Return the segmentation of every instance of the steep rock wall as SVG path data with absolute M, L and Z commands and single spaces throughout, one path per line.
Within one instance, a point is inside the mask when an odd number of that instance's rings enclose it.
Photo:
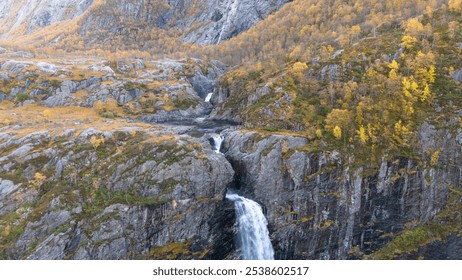
M 251 27 L 261 20 L 282 7 L 289 0 L 272 0 L 268 1 L 246 0 L 176 0 L 172 1 L 132 0 L 97 1 L 89 0 L 74 0 L 70 1 L 56 0 L 39 1 L 35 0 L 25 0 L 17 1 L 3 0 L 0 9 L 0 22 L 3 26 L 1 30 L 4 34 L 3 39 L 8 39 L 16 35 L 30 34 L 39 29 L 56 23 L 69 21 L 83 15 L 77 22 L 70 24 L 70 28 L 77 28 L 78 33 L 84 38 L 87 43 L 104 42 L 116 36 L 135 36 L 139 32 L 147 32 L 154 27 L 164 29 L 173 35 L 177 33 L 176 29 L 180 29 L 184 41 L 200 45 L 216 44 L 235 36 Z
M 344 160 L 338 152 L 323 152 L 311 153 L 303 151 L 308 141 L 303 138 L 284 136 L 266 136 L 253 132 L 244 133 L 236 131 L 227 133 L 223 148 L 227 157 L 236 171 L 235 184 L 240 191 L 264 205 L 270 223 L 271 235 L 278 259 L 342 259 L 367 257 L 385 246 L 401 233 L 412 230 L 419 226 L 425 228 L 426 223 L 438 218 L 438 214 L 452 207 L 454 189 L 460 190 L 461 182 L 460 156 L 461 148 L 454 138 L 460 138 L 445 131 L 437 131 L 432 125 L 426 124 L 421 129 L 421 136 L 433 135 L 431 139 L 423 138 L 427 146 L 444 147 L 440 160 L 453 164 L 431 167 L 419 161 L 402 158 L 383 160 L 380 166 L 370 170 L 368 165 L 358 166 Z M 400 252 L 390 257 L 415 258 L 411 252 L 427 252 L 432 251 L 416 241 L 407 251 Z M 445 244 L 456 244 L 461 240 L 454 235 L 446 236 L 449 240 L 439 242 Z M 423 245 L 437 246 L 438 237 Z M 382 254 L 378 258 L 386 258 Z M 456 257 L 452 254 L 446 257 Z
M 233 258 L 234 244 L 234 210 L 231 203 L 223 202 L 226 189 L 233 179 L 233 170 L 223 155 L 204 149 L 190 137 L 176 137 L 166 132 L 151 133 L 134 129 L 101 131 L 91 128 L 81 132 L 72 129 L 56 136 L 46 131 L 27 134 L 19 138 L 9 133 L 0 133 L 1 144 L 0 161 L 0 230 L 2 238 L 0 242 L 1 259 L 136 259 L 140 258 L 173 259 Z M 104 136 L 104 142 L 95 144 L 94 140 Z

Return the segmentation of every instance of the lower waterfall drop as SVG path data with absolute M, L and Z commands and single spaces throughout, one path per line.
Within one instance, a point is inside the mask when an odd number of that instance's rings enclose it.
M 226 193 L 226 198 L 234 202 L 239 229 L 238 235 L 238 239 L 240 243 L 242 254 L 242 259 L 247 260 L 274 260 L 274 251 L 269 236 L 269 232 L 267 226 L 268 223 L 263 213 L 261 206 L 256 202 L 238 195 L 229 191 Z

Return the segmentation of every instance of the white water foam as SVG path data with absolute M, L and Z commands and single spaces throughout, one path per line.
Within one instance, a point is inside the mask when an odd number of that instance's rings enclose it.
M 274 260 L 274 251 L 269 236 L 269 232 L 267 228 L 268 223 L 263 213 L 261 206 L 256 202 L 228 191 L 226 198 L 234 202 L 239 229 L 238 237 L 241 248 L 242 256 L 243 260 Z
M 224 139 L 224 137 L 218 134 L 212 136 L 213 142 L 213 148 L 216 153 L 220 153 L 222 143 Z
M 205 99 L 205 102 L 210 103 L 212 97 L 214 93 L 213 92 L 209 92 L 211 93 L 208 93 Z

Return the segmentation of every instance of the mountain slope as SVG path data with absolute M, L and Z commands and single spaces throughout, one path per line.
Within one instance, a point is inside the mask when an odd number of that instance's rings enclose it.
M 193 43 L 198 45 L 215 44 L 228 39 L 251 27 L 259 21 L 280 8 L 287 0 L 258 1 L 254 0 L 189 0 L 162 1 L 142 0 L 123 0 L 111 1 L 75 0 L 71 1 L 55 0 L 40 1 L 36 0 L 24 0 L 18 1 L 2 0 L 0 14 L 0 19 L 2 39 L 11 39 L 27 34 L 26 38 L 37 40 L 42 44 L 53 42 L 58 43 L 63 35 L 74 36 L 77 32 L 83 41 L 90 46 L 97 44 L 102 45 L 120 37 L 124 40 L 146 38 L 159 29 L 169 33 L 167 37 L 180 37 L 186 42 Z M 46 39 L 34 37 L 34 32 L 50 26 L 47 30 L 48 35 Z M 141 41 L 138 47 L 143 46 Z
M 48 26 L 60 21 L 67 21 L 77 17 L 87 10 L 94 1 L 92 0 L 72 0 L 68 1 L 56 0 L 47 0 L 43 1 L 37 0 L 25 0 L 21 1 L 7 0 L 2 0 L 0 3 L 0 32 L 4 33 L 0 36 L 4 39 L 17 34 L 31 34 L 34 30 Z

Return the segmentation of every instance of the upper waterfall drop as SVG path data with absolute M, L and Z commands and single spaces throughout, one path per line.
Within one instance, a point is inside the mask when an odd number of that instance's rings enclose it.
M 211 99 L 212 98 L 214 93 L 213 92 L 209 92 L 211 93 L 208 93 L 205 99 L 205 102 L 210 103 Z
M 267 227 L 268 223 L 263 213 L 261 206 L 256 202 L 233 193 L 228 190 L 226 198 L 234 202 L 239 229 L 238 236 L 242 253 L 242 258 L 245 260 L 274 260 L 274 251 L 269 236 L 269 232 Z
M 213 137 L 211 138 L 213 141 L 212 145 L 213 150 L 217 153 L 220 153 L 221 148 L 224 137 L 222 135 L 216 134 L 211 136 Z

